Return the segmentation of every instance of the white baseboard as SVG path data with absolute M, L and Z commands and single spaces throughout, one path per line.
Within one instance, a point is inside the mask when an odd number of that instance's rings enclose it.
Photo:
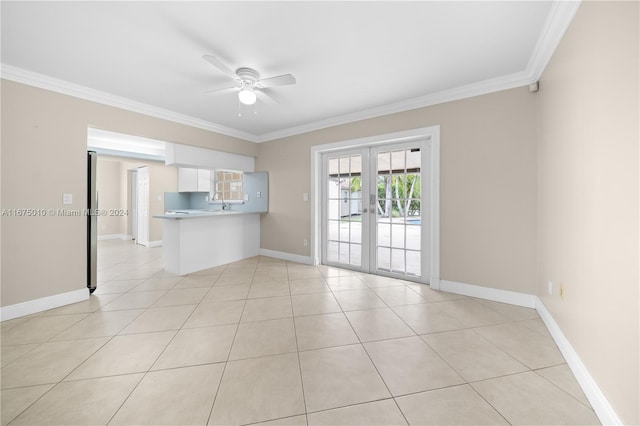
M 118 234 L 108 234 L 104 235 L 98 235 L 98 241 L 109 240 L 117 239 L 124 240 L 132 240 L 133 236 L 132 235 Z
M 59 307 L 78 302 L 83 301 L 88 299 L 90 294 L 87 288 L 37 299 L 12 305 L 5 306 L 0 308 L 0 320 L 3 321 L 12 319 L 40 312 Z
M 150 241 L 146 243 L 137 243 L 144 246 L 148 248 L 157 247 L 161 247 L 162 245 L 162 240 L 158 240 L 154 241 Z
M 304 256 L 283 252 L 265 249 L 259 248 L 259 255 L 299 263 L 312 265 L 312 260 L 310 256 Z
M 540 299 L 536 297 L 536 309 L 566 361 L 590 403 L 600 421 L 604 425 L 621 425 L 623 424 L 593 378 L 590 374 L 573 347 Z
M 452 293 L 488 300 L 520 306 L 530 308 L 536 308 L 536 303 L 537 297 L 533 295 L 486 287 L 450 281 L 444 280 L 440 280 L 439 286 L 439 290 Z
M 535 308 L 562 354 L 590 403 L 600 421 L 604 425 L 619 425 L 623 424 L 572 346 L 538 296 L 509 291 L 449 281 L 440 280 L 440 290 L 453 293 L 499 302 L 530 308 Z

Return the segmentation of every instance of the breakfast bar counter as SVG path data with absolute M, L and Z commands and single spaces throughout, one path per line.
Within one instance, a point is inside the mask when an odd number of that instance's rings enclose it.
M 229 211 L 185 210 L 172 212 L 152 217 L 163 220 L 163 265 L 165 270 L 177 274 L 182 275 L 230 263 L 258 255 L 260 244 L 260 213 L 252 212 Z

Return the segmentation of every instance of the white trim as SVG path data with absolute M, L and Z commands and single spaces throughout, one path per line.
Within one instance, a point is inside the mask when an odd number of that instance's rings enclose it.
M 430 182 L 430 238 L 431 242 L 430 253 L 430 275 L 429 284 L 432 289 L 437 290 L 441 289 L 440 268 L 440 126 L 435 126 L 431 128 L 430 147 L 430 167 L 431 171 Z
M 570 25 L 581 4 L 581 0 L 576 0 L 572 1 L 556 1 L 552 3 L 551 10 L 547 16 L 547 20 L 528 63 L 527 70 L 532 82 L 538 81 L 541 77 L 544 71 L 560 42 Z
M 439 178 L 440 174 L 440 125 L 431 126 L 355 139 L 340 141 L 312 146 L 310 151 L 310 178 L 311 185 L 310 189 L 311 211 L 310 246 L 312 264 L 316 265 L 320 263 L 321 244 L 321 216 L 319 211 L 322 201 L 321 181 L 322 177 L 321 158 L 324 153 L 358 147 L 362 148 L 411 141 L 419 139 L 426 139 L 430 141 L 431 177 L 430 205 L 432 210 L 430 228 L 431 242 L 430 253 L 431 259 L 429 282 L 430 286 L 436 290 L 440 289 L 440 234 L 439 230 L 440 222 Z
M 122 240 L 131 240 L 132 236 L 131 235 L 119 234 L 107 234 L 103 235 L 98 235 L 98 241 L 107 240 L 119 239 Z
M 155 240 L 157 241 L 150 241 L 145 243 L 141 242 L 135 242 L 139 245 L 141 245 L 148 248 L 159 247 L 160 247 L 164 244 L 161 243 L 164 241 L 160 240 Z
M 567 363 L 601 423 L 605 425 L 623 425 L 621 421 L 573 347 L 539 297 L 533 295 L 486 287 L 450 281 L 442 280 L 440 288 L 443 291 L 519 306 L 530 308 L 535 308 Z
M 154 117 L 189 126 L 202 129 L 253 142 L 257 142 L 256 135 L 178 113 L 97 90 L 16 67 L 1 62 L 0 76 L 4 79 L 67 95 L 86 100 Z
M 443 291 L 472 297 L 509 304 L 529 308 L 536 308 L 536 303 L 537 297 L 534 295 L 487 287 L 445 280 L 440 280 L 440 290 Z
M 554 1 L 541 34 L 530 58 L 526 70 L 422 96 L 383 106 L 347 114 L 258 135 L 138 102 L 128 99 L 1 63 L 1 77 L 13 81 L 143 114 L 257 143 L 264 142 L 367 119 L 477 96 L 528 85 L 538 80 L 571 22 L 581 3 L 580 1 Z
M 621 425 L 623 424 L 593 378 L 575 350 L 543 303 L 541 299 L 536 297 L 536 310 L 547 328 L 570 368 L 601 423 L 604 425 Z
M 36 313 L 82 301 L 89 299 L 90 294 L 88 288 L 83 288 L 78 290 L 32 300 L 12 305 L 6 306 L 0 308 L 0 320 L 4 321 Z
M 413 98 L 387 105 L 338 116 L 327 119 L 264 134 L 257 137 L 257 143 L 265 142 L 345 124 L 407 111 L 436 105 L 444 103 L 473 97 L 528 85 L 534 81 L 528 72 L 520 72 L 509 75 L 474 83 L 467 85 L 445 90 L 440 92 Z
M 260 248 L 259 253 L 260 256 L 270 257 L 274 258 L 293 262 L 298 263 L 307 264 L 311 265 L 312 263 L 313 265 L 311 257 L 305 256 L 284 252 Z

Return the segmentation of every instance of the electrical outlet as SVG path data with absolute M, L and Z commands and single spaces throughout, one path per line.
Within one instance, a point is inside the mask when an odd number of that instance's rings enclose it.
M 306 201 L 304 202 L 308 201 L 309 197 L 308 199 L 308 193 L 304 192 L 306 193 L 303 193 L 303 201 Z
M 549 281 L 548 284 L 548 294 L 551 295 L 553 294 L 553 285 L 552 281 Z
M 207 195 L 205 195 L 205 202 L 208 202 L 209 200 L 209 196 Z
M 561 300 L 564 300 L 564 288 L 563 284 L 560 284 L 559 287 L 559 293 Z
M 303 242 L 304 247 L 307 247 L 308 245 L 308 240 L 306 239 L 304 239 Z

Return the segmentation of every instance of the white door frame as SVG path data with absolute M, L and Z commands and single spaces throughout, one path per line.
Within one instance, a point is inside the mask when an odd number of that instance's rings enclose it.
M 131 226 L 131 238 L 137 241 L 138 237 L 138 219 L 137 208 L 138 210 L 137 201 L 137 169 L 129 169 L 128 172 L 130 180 L 129 191 L 130 204 L 131 208 L 130 214 Z
M 137 192 L 136 196 L 138 209 L 137 210 L 138 222 L 137 226 L 138 238 L 135 243 L 149 247 L 149 175 L 147 166 L 138 167 L 136 178 L 137 186 Z
M 392 133 L 319 145 L 311 147 L 311 186 L 310 190 L 311 212 L 310 247 L 311 262 L 315 265 L 320 263 L 322 241 L 321 237 L 322 221 L 321 211 L 322 201 L 322 154 L 329 152 L 351 148 L 357 148 L 370 147 L 385 144 L 405 142 L 420 139 L 428 139 L 430 152 L 430 203 L 431 208 L 430 227 L 430 248 L 429 283 L 432 289 L 440 290 L 440 219 L 439 189 L 440 165 L 440 126 L 436 125 L 427 127 Z

